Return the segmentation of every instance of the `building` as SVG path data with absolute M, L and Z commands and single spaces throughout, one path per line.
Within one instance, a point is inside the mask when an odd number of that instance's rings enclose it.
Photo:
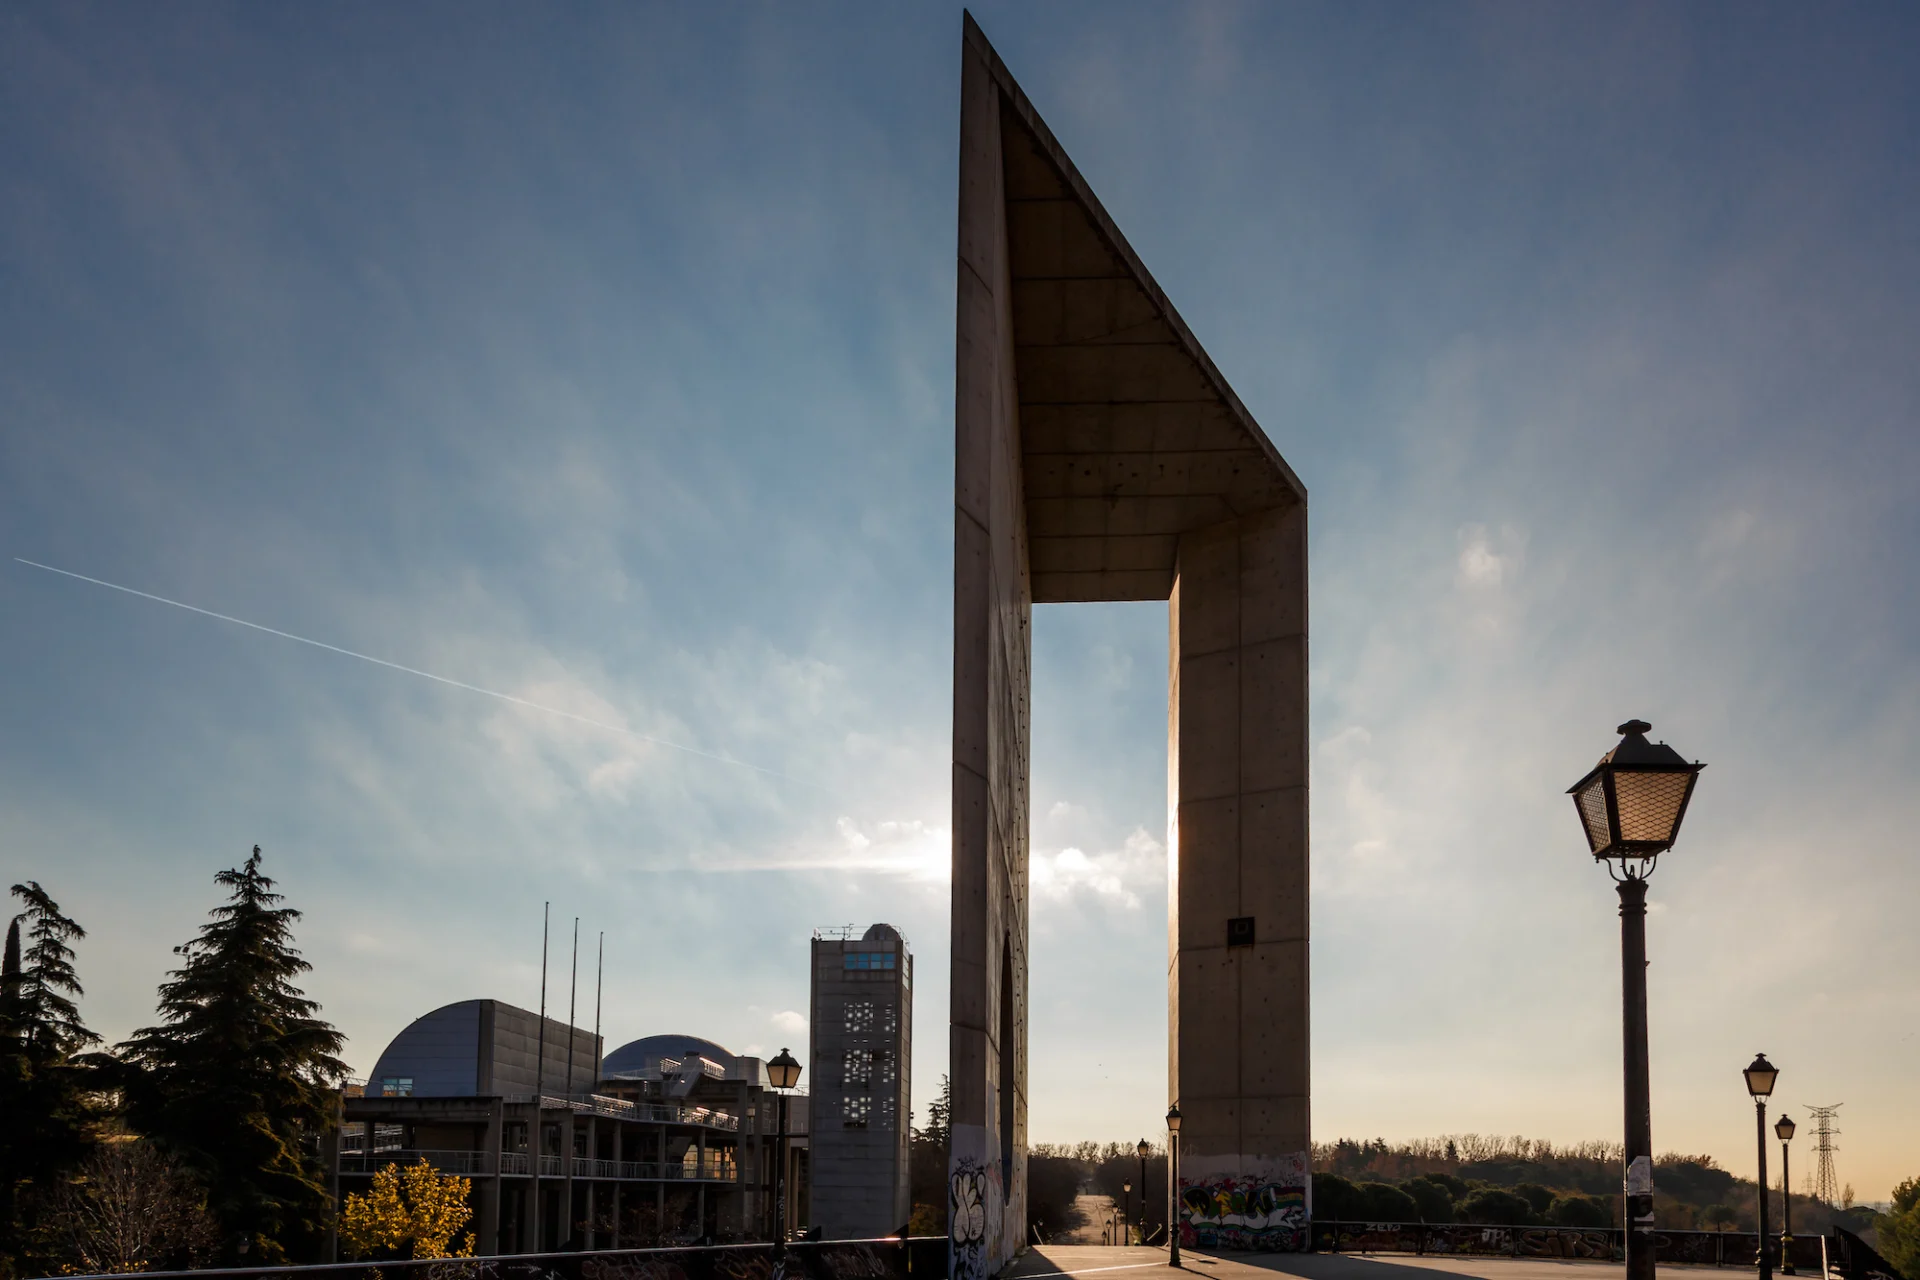
M 774 1101 L 763 1060 L 733 1055 L 710 1041 L 691 1036 L 656 1036 L 630 1042 L 601 1061 L 594 1035 L 497 1001 L 474 999 L 435 1010 L 406 1027 L 381 1055 L 363 1091 L 346 1090 L 334 1168 L 339 1195 L 364 1191 L 373 1174 L 391 1163 L 426 1162 L 472 1180 L 474 1246 L 479 1255 L 685 1242 L 768 1239 L 773 1229 L 771 1184 L 778 1139 Z M 790 1226 L 805 1223 L 805 1098 L 790 1108 Z
M 366 1096 L 407 1097 L 530 1095 L 538 1091 L 565 1096 L 596 1081 L 601 1047 L 596 1037 L 556 1019 L 546 1018 L 543 1028 L 539 1015 L 495 1000 L 469 1000 L 442 1007 L 414 1021 L 389 1044 L 367 1077 Z
M 877 923 L 855 938 L 852 927 L 815 931 L 812 947 L 810 1078 L 813 1122 L 810 1140 L 812 1224 L 828 1239 L 869 1239 L 902 1232 L 911 1214 L 909 1174 L 912 957 L 904 937 L 892 926 Z

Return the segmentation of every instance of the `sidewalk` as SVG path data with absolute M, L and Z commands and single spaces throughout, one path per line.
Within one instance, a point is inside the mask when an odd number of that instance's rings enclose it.
M 1091 1275 L 1106 1280 L 1274 1280 L 1274 1272 L 1310 1280 L 1440 1280 L 1441 1276 L 1476 1277 L 1485 1280 L 1610 1280 L 1624 1276 L 1624 1264 L 1598 1261 L 1485 1257 L 1424 1257 L 1411 1255 L 1294 1254 L 1245 1254 L 1211 1255 L 1183 1249 L 1181 1270 L 1168 1267 L 1165 1248 L 1052 1245 L 1030 1249 L 1005 1273 L 1009 1280 L 1042 1280 L 1047 1277 Z M 1717 1268 L 1661 1265 L 1659 1272 L 1677 1274 L 1721 1270 Z

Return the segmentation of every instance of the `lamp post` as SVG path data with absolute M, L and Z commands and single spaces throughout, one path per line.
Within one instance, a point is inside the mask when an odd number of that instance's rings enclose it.
M 773 1255 L 776 1268 L 784 1261 L 786 1246 L 787 1217 L 785 1184 L 787 1157 L 787 1091 L 796 1085 L 801 1073 L 801 1066 L 784 1047 L 780 1054 L 767 1064 L 771 1085 L 778 1091 L 778 1125 L 777 1158 L 775 1173 L 775 1225 Z
M 1789 1116 L 1783 1111 L 1773 1129 L 1780 1141 L 1782 1150 L 1782 1208 L 1781 1273 L 1785 1275 L 1796 1275 L 1791 1255 L 1791 1243 L 1789 1143 L 1797 1127 Z
M 1130 1197 L 1132 1186 L 1132 1181 L 1123 1181 L 1123 1203 L 1120 1213 L 1121 1232 L 1125 1233 L 1131 1222 L 1131 1202 Z M 1115 1243 L 1130 1243 L 1125 1234 L 1120 1234 Z M 1144 1198 L 1144 1182 L 1143 1185 L 1143 1200 Z
M 1143 1138 L 1137 1143 L 1136 1150 L 1140 1163 L 1140 1171 L 1139 1184 L 1141 1188 L 1142 1198 L 1139 1214 L 1139 1227 L 1142 1245 L 1147 1237 L 1146 1229 L 1147 1225 L 1145 1212 L 1147 1184 L 1147 1159 L 1151 1152 L 1151 1145 Z
M 1177 1268 L 1181 1266 L 1179 1231 L 1181 1212 L 1180 1188 L 1178 1174 L 1178 1140 L 1181 1121 L 1181 1115 L 1176 1101 L 1168 1110 L 1166 1117 L 1167 1128 L 1170 1136 L 1169 1149 L 1169 1187 L 1171 1211 L 1169 1216 L 1170 1266 Z
M 1569 790 L 1596 860 L 1604 861 L 1617 885 L 1622 936 L 1626 1280 L 1654 1280 L 1653 1202 L 1645 940 L 1646 882 L 1660 854 L 1674 845 L 1702 764 L 1690 763 L 1665 743 L 1650 744 L 1645 736 L 1652 726 L 1643 720 L 1631 720 L 1617 727 L 1622 740 Z
M 1758 1140 L 1757 1215 L 1758 1234 L 1757 1269 L 1759 1280 L 1772 1280 L 1773 1270 L 1767 1239 L 1769 1234 L 1766 1159 L 1766 1129 L 1764 1116 L 1767 1100 L 1774 1087 L 1779 1072 L 1761 1053 L 1744 1072 L 1747 1086 L 1756 1106 L 1756 1124 Z

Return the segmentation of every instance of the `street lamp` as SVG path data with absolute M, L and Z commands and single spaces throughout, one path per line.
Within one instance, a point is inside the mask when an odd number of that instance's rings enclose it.
M 1130 1195 L 1132 1187 L 1132 1181 L 1123 1181 L 1123 1203 L 1120 1216 L 1122 1233 L 1126 1231 L 1131 1219 L 1131 1206 Z M 1115 1243 L 1130 1243 L 1125 1234 L 1116 1233 L 1121 1236 Z M 1144 1198 L 1144 1181 L 1143 1183 L 1143 1200 Z
M 1782 1150 L 1782 1221 L 1781 1272 L 1785 1275 L 1796 1275 L 1791 1255 L 1790 1183 L 1790 1171 L 1788 1159 L 1788 1145 L 1797 1127 L 1789 1116 L 1783 1111 L 1773 1129 L 1780 1141 Z
M 1650 723 L 1632 719 L 1616 728 L 1622 740 L 1569 790 L 1596 860 L 1606 861 L 1621 902 L 1625 1124 L 1626 1280 L 1654 1280 L 1653 1197 L 1647 1021 L 1645 914 L 1646 882 L 1659 855 L 1674 844 L 1702 764 L 1690 763 L 1668 745 L 1647 742 Z
M 1768 1229 L 1768 1203 L 1764 1114 L 1767 1100 L 1774 1087 L 1779 1072 L 1762 1054 L 1757 1054 L 1754 1061 L 1743 1073 L 1751 1096 L 1755 1099 L 1758 1142 L 1758 1176 L 1757 1180 L 1758 1226 L 1757 1268 L 1759 1280 L 1772 1280 L 1773 1270 L 1767 1243 Z
M 1142 1201 L 1139 1216 L 1139 1225 L 1142 1244 L 1146 1242 L 1146 1214 L 1145 1210 L 1147 1185 L 1146 1162 L 1152 1148 L 1144 1138 L 1137 1143 L 1136 1152 L 1140 1161 L 1140 1183 L 1142 1194 Z
M 796 1086 L 801 1073 L 801 1065 L 784 1046 L 780 1054 L 767 1063 L 771 1086 L 778 1092 L 778 1122 L 777 1161 L 775 1173 L 775 1225 L 773 1256 L 776 1267 L 785 1259 L 787 1223 L 785 1180 L 787 1159 L 787 1091 Z
M 1176 1268 L 1181 1266 L 1179 1231 L 1181 1212 L 1180 1188 L 1178 1174 L 1178 1140 L 1181 1121 L 1181 1115 L 1176 1101 L 1166 1114 L 1166 1124 L 1170 1136 L 1169 1149 L 1170 1164 L 1169 1171 L 1169 1186 L 1171 1209 L 1169 1220 L 1170 1254 L 1169 1265 Z

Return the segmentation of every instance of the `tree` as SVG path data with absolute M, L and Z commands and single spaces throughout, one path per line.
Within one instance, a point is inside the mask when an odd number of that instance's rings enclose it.
M 1513 1187 L 1514 1192 L 1527 1202 L 1529 1207 L 1535 1215 L 1542 1215 L 1548 1210 L 1556 1197 L 1553 1191 L 1536 1183 L 1522 1182 Z
M 1364 1197 L 1365 1217 L 1370 1221 L 1399 1223 L 1417 1221 L 1420 1217 L 1416 1202 L 1409 1193 L 1392 1185 L 1376 1182 L 1360 1183 L 1356 1189 Z
M 1738 1214 L 1732 1207 L 1723 1203 L 1716 1203 L 1705 1207 L 1701 1214 L 1701 1222 L 1714 1230 L 1723 1231 L 1738 1223 Z
M 209 1207 L 221 1228 L 220 1262 L 265 1265 L 319 1254 L 332 1209 L 317 1154 L 307 1141 L 333 1124 L 345 1065 L 336 1058 L 344 1040 L 292 982 L 311 967 L 292 945 L 292 926 L 299 918 L 263 873 L 258 845 L 243 866 L 218 873 L 215 881 L 231 895 L 194 939 L 175 949 L 184 962 L 159 989 L 160 1024 L 140 1030 L 122 1046 L 130 1118 L 136 1128 L 193 1171 L 207 1190 Z
M 1552 1199 L 1545 1213 L 1547 1221 L 1558 1226 L 1581 1228 L 1603 1228 L 1612 1226 L 1612 1209 L 1608 1202 L 1598 1197 L 1581 1195 L 1560 1195 Z
M 1412 1198 L 1421 1221 L 1431 1223 L 1448 1223 L 1454 1221 L 1454 1193 L 1443 1178 L 1430 1175 L 1422 1175 L 1402 1184 L 1402 1189 Z
M 1312 1202 L 1315 1218 L 1333 1221 L 1363 1221 L 1367 1218 L 1366 1197 L 1350 1180 L 1335 1173 L 1316 1172 L 1311 1175 Z
M 21 978 L 22 965 L 19 917 L 9 919 L 5 940 L 4 953 L 0 958 L 0 1026 L 10 1027 L 10 1021 L 13 1015 L 13 1001 L 17 999 Z
M 1535 1220 L 1532 1207 L 1526 1199 L 1512 1191 L 1503 1188 L 1481 1187 L 1470 1193 L 1456 1208 L 1460 1218 L 1464 1222 L 1488 1225 L 1531 1225 Z
M 938 1095 L 928 1106 L 928 1122 L 924 1128 L 913 1127 L 910 1134 L 909 1171 L 911 1214 L 909 1227 L 912 1234 L 945 1235 L 947 1231 L 951 1109 L 951 1087 L 949 1078 L 943 1074 Z
M 403 1171 L 397 1163 L 389 1163 L 375 1175 L 370 1191 L 346 1196 L 339 1223 L 340 1241 L 352 1258 L 384 1257 L 426 1259 L 473 1256 L 474 1236 L 469 1232 L 455 1248 L 452 1237 L 471 1219 L 469 1179 L 440 1172 L 423 1159 Z
M 83 1023 L 72 998 L 82 994 L 70 942 L 86 937 L 84 929 L 65 915 L 37 881 L 11 886 L 25 910 L 10 922 L 4 956 L 0 958 L 0 1115 L 6 1118 L 0 1126 L 0 1274 L 15 1269 L 39 1249 L 36 1226 L 42 1205 L 60 1189 L 91 1151 L 97 1117 L 91 1067 L 74 1056 L 98 1039 Z
M 1875 1219 L 1875 1233 L 1879 1252 L 1909 1280 L 1920 1280 L 1920 1176 L 1906 1180 L 1894 1188 L 1891 1210 Z
M 128 1139 L 102 1143 L 82 1168 L 80 1178 L 66 1186 L 52 1199 L 47 1227 L 55 1255 L 68 1271 L 114 1275 L 157 1269 L 191 1269 L 205 1265 L 217 1242 L 217 1229 L 205 1205 L 205 1194 L 182 1167 L 146 1142 Z

